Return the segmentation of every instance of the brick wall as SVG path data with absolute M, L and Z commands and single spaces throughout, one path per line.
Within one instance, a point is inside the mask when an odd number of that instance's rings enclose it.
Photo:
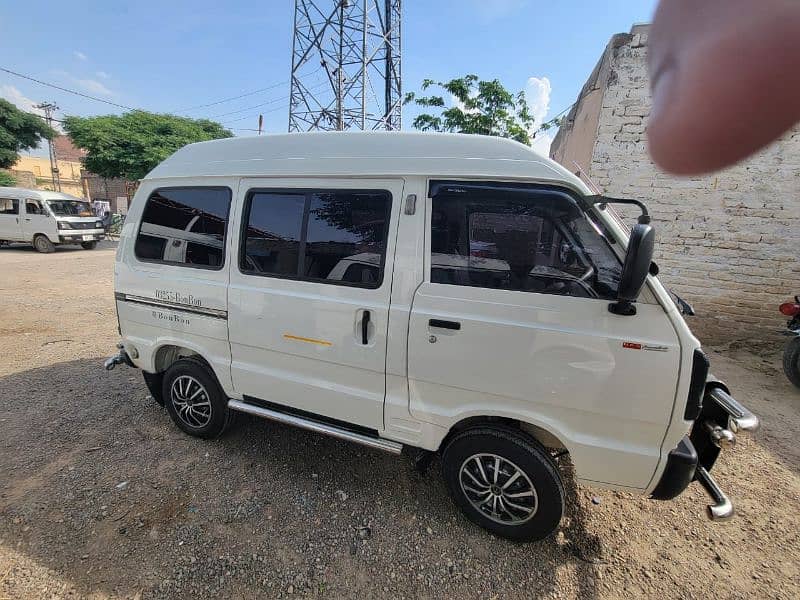
M 661 268 L 661 280 L 694 305 L 698 315 L 689 323 L 703 342 L 712 343 L 776 336 L 785 322 L 776 309 L 779 303 L 800 292 L 800 128 L 796 128 L 766 150 L 736 166 L 711 176 L 684 178 L 667 175 L 655 167 L 647 152 L 645 135 L 651 103 L 646 63 L 648 26 L 636 26 L 624 40 L 603 56 L 610 62 L 588 174 L 606 195 L 643 199 L 651 210 L 657 233 L 656 260 Z M 554 144 L 553 156 L 557 158 L 571 144 L 569 126 Z M 741 118 L 753 118 L 753 127 L 758 127 L 756 113 Z M 574 171 L 574 165 L 564 165 Z

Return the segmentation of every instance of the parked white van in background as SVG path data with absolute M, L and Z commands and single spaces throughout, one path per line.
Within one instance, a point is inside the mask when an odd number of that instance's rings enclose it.
M 32 244 L 36 250 L 45 254 L 55 251 L 55 246 L 65 244 L 79 244 L 85 249 L 94 249 L 98 241 L 104 238 L 105 232 L 102 223 L 94 214 L 88 202 L 66 193 L 10 187 L 0 187 L 0 243 L 21 242 Z
M 122 362 L 142 369 L 153 397 L 164 404 L 177 426 L 192 436 L 218 437 L 238 410 L 396 453 L 407 452 L 422 466 L 438 452 L 449 491 L 468 518 L 499 535 L 518 540 L 540 539 L 558 527 L 566 499 L 556 457 L 569 453 L 578 481 L 670 500 L 696 479 L 712 497 L 711 518 L 731 517 L 732 505 L 709 473 L 721 449 L 732 445 L 737 432 L 756 428 L 759 420 L 733 399 L 724 384 L 708 377 L 708 362 L 652 263 L 654 234 L 644 205 L 638 222 L 629 232 L 608 204 L 620 201 L 595 195 L 575 176 L 522 144 L 493 137 L 407 133 L 346 132 L 236 138 L 189 145 L 168 158 L 141 182 L 122 232 L 115 269 L 115 288 L 121 340 L 120 352 L 105 363 L 108 369 Z

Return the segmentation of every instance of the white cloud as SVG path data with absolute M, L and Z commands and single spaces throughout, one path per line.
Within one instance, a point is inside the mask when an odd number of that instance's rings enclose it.
M 108 96 L 113 95 L 113 92 L 102 83 L 98 81 L 90 79 L 75 79 L 75 82 L 88 92 L 95 94 L 108 95 Z
M 35 104 L 39 104 L 39 101 L 33 100 L 27 97 L 23 94 L 13 85 L 2 85 L 0 88 L 0 96 L 11 102 L 21 110 L 28 112 L 32 112 L 38 114 L 42 112 L 35 108 Z
M 537 127 L 545 120 L 550 106 L 550 99 L 552 87 L 550 81 L 547 77 L 530 77 L 527 81 L 525 91 L 526 98 Z
M 77 51 L 73 51 L 74 56 L 80 60 L 82 61 L 86 61 L 88 59 L 87 55 L 82 52 L 75 50 Z
M 525 89 L 525 93 L 531 114 L 534 119 L 534 124 L 532 134 L 545 122 L 550 108 L 550 99 L 552 87 L 550 80 L 546 77 L 530 77 L 527 81 Z M 545 156 L 549 156 L 550 146 L 554 138 L 550 131 L 539 131 L 532 140 L 531 146 L 537 152 Z
M 107 79 L 111 77 L 110 76 L 107 72 L 100 70 L 101 71 L 96 71 L 95 75 L 103 79 Z

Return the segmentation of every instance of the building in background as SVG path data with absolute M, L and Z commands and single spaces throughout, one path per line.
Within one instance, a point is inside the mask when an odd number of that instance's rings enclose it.
M 126 214 L 129 201 L 135 186 L 123 179 L 108 179 L 87 171 L 84 167 L 83 162 L 87 154 L 85 150 L 75 147 L 68 136 L 61 135 L 53 139 L 59 173 L 61 191 L 90 200 L 100 200 L 109 202 L 113 213 Z M 46 190 L 54 190 L 49 157 L 22 155 L 11 171 L 16 178 L 18 186 Z
M 800 128 L 795 128 L 770 147 L 738 165 L 710 176 L 683 178 L 660 172 L 648 155 L 645 135 L 651 104 L 646 60 L 649 25 L 637 25 L 628 33 L 613 36 L 550 147 L 551 157 L 572 171 L 593 182 L 605 195 L 640 199 L 650 207 L 657 235 L 656 257 L 664 283 L 693 304 L 698 314 L 690 324 L 706 344 L 773 337 L 784 324 L 776 306 L 800 292 L 800 177 Z M 741 116 L 757 125 L 757 111 Z

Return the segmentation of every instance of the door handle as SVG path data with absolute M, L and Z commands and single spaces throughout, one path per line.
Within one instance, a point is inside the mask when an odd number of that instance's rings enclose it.
M 461 330 L 461 323 L 455 321 L 435 319 L 430 319 L 428 323 L 430 327 L 453 330 Z
M 29 218 L 25 218 L 25 222 L 26 221 L 30 222 L 32 220 Z
M 371 318 L 371 314 L 369 310 L 364 310 L 363 313 L 361 325 L 362 341 L 363 346 L 368 344 L 369 325 Z

